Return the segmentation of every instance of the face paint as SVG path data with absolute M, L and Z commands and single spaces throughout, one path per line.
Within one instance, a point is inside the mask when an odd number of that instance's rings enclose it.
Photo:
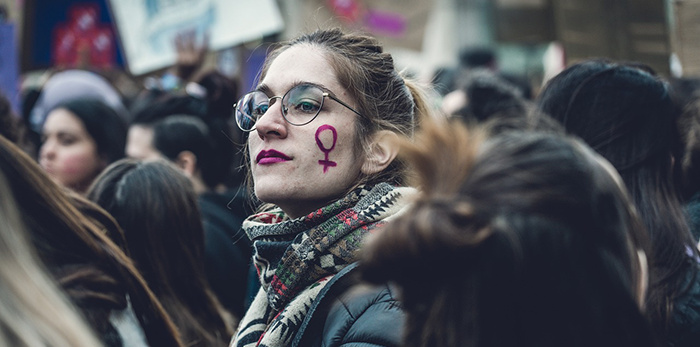
M 249 158 L 256 196 L 260 201 L 277 205 L 291 218 L 301 217 L 341 198 L 357 183 L 362 174 L 362 168 L 366 159 L 363 151 L 358 148 L 357 122 L 360 117 L 336 101 L 326 99 L 319 116 L 312 123 L 302 126 L 290 125 L 283 117 L 279 100 L 273 104 L 265 115 L 257 120 L 255 132 L 248 136 Z M 358 105 L 349 92 L 339 83 L 328 52 L 321 48 L 304 44 L 286 49 L 270 63 L 268 71 L 258 86 L 273 95 L 283 95 L 294 86 L 307 83 L 322 86 L 352 106 Z M 268 164 L 260 164 L 257 157 L 261 153 L 271 158 L 287 159 Z
M 318 163 L 323 166 L 323 172 L 326 173 L 329 167 L 336 167 L 337 163 L 329 160 L 329 154 L 335 147 L 337 139 L 337 133 L 336 129 L 332 126 L 327 124 L 319 127 L 316 132 L 315 137 L 317 145 L 321 151 L 325 154 L 324 160 L 319 160 Z M 322 141 L 320 136 L 322 132 L 327 130 L 331 131 L 332 135 L 332 142 L 331 146 L 327 149 Z

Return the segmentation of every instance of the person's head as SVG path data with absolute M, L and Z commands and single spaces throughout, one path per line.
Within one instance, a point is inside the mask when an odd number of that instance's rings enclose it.
M 42 128 L 42 143 L 39 153 L 39 161 L 42 167 L 59 183 L 78 192 L 83 192 L 97 175 L 109 164 L 123 157 L 126 138 L 126 126 L 123 120 L 109 107 L 99 101 L 91 99 L 78 99 L 59 105 L 49 112 Z
M 124 231 L 128 251 L 138 268 L 179 328 L 185 342 L 204 339 L 214 346 L 229 337 L 231 333 L 222 318 L 222 308 L 214 297 L 204 276 L 204 233 L 196 196 L 190 181 L 168 162 L 161 160 L 142 162 L 131 159 L 125 159 L 111 165 L 98 177 L 88 193 L 88 198 L 101 206 L 114 216 Z
M 162 156 L 153 145 L 153 128 L 154 124 L 167 118 L 174 115 L 190 115 L 202 118 L 206 117 L 207 107 L 205 101 L 200 98 L 172 93 L 165 93 L 159 95 L 153 99 L 141 100 L 132 108 L 134 117 L 129 126 L 126 147 L 126 155 L 131 158 L 150 160 Z
M 223 182 L 229 172 L 227 165 L 229 162 L 220 156 L 210 130 L 205 122 L 198 117 L 183 115 L 173 115 L 157 122 L 149 129 L 152 133 L 149 144 L 143 147 L 149 155 L 139 159 L 151 160 L 158 158 L 163 158 L 172 162 L 184 172 L 186 176 L 195 182 L 195 190 L 200 193 L 204 190 L 213 190 L 218 184 Z
M 32 347 L 48 346 L 61 347 L 88 347 L 103 346 L 72 304 L 66 298 L 39 259 L 31 242 L 10 187 L 4 175 L 0 172 L 0 210 L 0 218 L 3 222 L 0 228 L 0 345 L 5 346 Z
M 236 81 L 226 76 L 217 70 L 212 70 L 202 74 L 197 80 L 197 84 L 201 86 L 206 90 L 207 112 L 208 114 L 226 118 L 230 117 L 233 104 L 238 96 L 238 86 Z
M 107 105 L 111 110 L 119 115 L 125 123 L 129 118 L 129 114 L 123 103 L 122 97 L 118 91 L 103 77 L 93 72 L 82 70 L 67 70 L 55 74 L 50 77 L 42 87 L 40 93 L 31 98 L 37 97 L 32 108 L 27 110 L 28 114 L 26 119 L 32 131 L 40 132 L 49 112 L 61 104 L 75 100 L 84 99 L 92 99 L 97 100 Z M 31 100 L 24 100 L 28 102 L 32 104 Z
M 627 172 L 638 171 L 645 166 L 660 165 L 659 170 L 670 168 L 675 138 L 674 124 L 675 110 L 668 85 L 648 72 L 636 66 L 621 65 L 603 60 L 591 60 L 571 66 L 549 81 L 539 96 L 538 103 L 541 110 L 560 122 L 568 132 L 580 137 L 613 164 L 624 178 Z
M 477 69 L 470 72 L 464 83 L 462 89 L 466 97 L 466 105 L 454 114 L 468 120 L 480 122 L 484 122 L 493 118 L 507 118 L 520 117 L 526 115 L 527 103 L 524 99 L 521 91 L 510 83 L 496 74 L 488 70 L 482 69 Z
M 650 235 L 652 247 L 650 258 L 652 271 L 648 310 L 654 324 L 660 333 L 664 333 L 673 311 L 674 301 L 685 289 L 686 276 L 695 261 L 686 254 L 695 252 L 695 244 L 686 221 L 676 189 L 676 175 L 680 170 L 674 169 L 674 165 L 679 166 L 681 161 L 678 155 L 679 141 L 676 126 L 677 114 L 668 85 L 653 75 L 649 69 L 639 65 L 623 65 L 601 60 L 592 60 L 573 65 L 549 81 L 539 96 L 538 104 L 541 110 L 560 122 L 568 133 L 578 136 L 611 163 L 620 174 Z
M 462 50 L 459 55 L 459 62 L 461 67 L 466 68 L 481 68 L 496 69 L 497 67 L 496 55 L 492 48 L 484 47 L 470 47 Z
M 383 181 L 402 184 L 402 166 L 395 158 L 397 152 L 392 140 L 398 135 L 411 136 L 416 121 L 420 115 L 428 112 L 424 96 L 415 85 L 403 78 L 395 68 L 391 55 L 385 52 L 376 39 L 366 36 L 344 33 L 339 29 L 315 31 L 286 43 L 270 53 L 263 67 L 256 91 L 245 96 L 236 104 L 236 118 L 241 129 L 249 131 L 248 147 L 255 196 L 262 201 L 275 204 L 294 217 L 309 212 L 345 195 L 353 187 L 363 183 Z
M 649 335 L 640 309 L 645 289 L 644 234 L 621 184 L 609 164 L 577 140 L 553 134 L 510 132 L 484 141 L 484 134 L 454 122 L 439 126 L 424 124 L 426 130 L 412 143 L 407 142 L 402 149 L 408 163 L 416 169 L 421 195 L 407 212 L 390 223 L 365 246 L 361 265 L 364 278 L 377 283 L 392 281 L 400 287 L 402 303 L 408 314 L 405 346 L 649 346 Z
M 6 139 L 0 136 L 0 172 L 5 175 L 11 188 L 9 192 L 15 196 L 18 208 L 40 258 L 74 303 L 80 307 L 91 324 L 105 323 L 111 310 L 124 310 L 127 306 L 127 295 L 150 342 L 154 344 L 160 340 L 179 347 L 180 343 L 172 323 L 130 260 L 119 246 L 124 243 L 120 238 L 122 234 L 115 220 L 102 209 L 74 193 L 69 193 L 49 177 L 34 161 Z
M 135 101 L 131 109 L 133 116 L 129 126 L 138 125 L 151 125 L 160 120 L 172 115 L 185 114 L 196 116 L 203 118 L 207 117 L 208 106 L 205 99 L 187 94 L 172 92 L 163 92 L 150 96 L 144 97 Z
M 134 119 L 129 127 L 126 151 L 128 157 L 149 160 L 165 156 L 174 161 L 181 152 L 187 150 L 193 152 L 194 147 L 198 148 L 199 167 L 206 189 L 211 189 L 220 184 L 234 183 L 227 180 L 233 175 L 239 181 L 243 180 L 239 175 L 235 175 L 232 166 L 237 155 L 236 146 L 232 137 L 240 140 L 240 135 L 232 136 L 230 118 L 232 105 L 228 105 L 228 112 L 224 112 L 229 97 L 230 104 L 235 96 L 223 76 L 213 73 L 202 76 L 207 92 L 207 100 L 186 95 L 164 94 L 138 108 Z M 178 121 L 172 123 L 167 120 L 173 117 L 182 120 L 182 116 L 189 116 L 189 123 L 201 123 L 205 126 L 196 125 L 197 129 L 184 126 Z M 180 135 L 188 137 L 177 140 L 171 135 L 162 131 L 181 131 Z M 206 151 L 204 151 L 201 139 L 202 131 L 207 138 Z M 160 129 L 156 135 L 156 126 Z M 199 191 L 201 184 L 196 184 Z M 188 176 L 192 177 L 191 171 Z
M 226 171 L 226 179 L 223 183 L 229 186 L 241 186 L 245 180 L 245 170 L 243 170 L 247 158 L 244 152 L 245 142 L 245 134 L 234 123 L 232 116 L 232 107 L 239 95 L 238 81 L 228 77 L 216 70 L 212 70 L 199 77 L 197 83 L 206 90 L 207 112 L 207 117 L 206 121 L 212 134 L 212 139 L 216 146 L 219 166 Z

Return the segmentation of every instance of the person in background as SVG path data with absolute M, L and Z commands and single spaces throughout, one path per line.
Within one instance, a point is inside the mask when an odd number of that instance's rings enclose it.
M 36 142 L 32 145 L 38 149 L 41 143 L 41 132 L 45 121 L 49 113 L 59 105 L 77 99 L 89 99 L 99 101 L 106 105 L 126 123 L 130 121 L 130 115 L 123 102 L 122 96 L 108 80 L 92 71 L 78 70 L 65 70 L 52 75 L 38 88 L 23 89 L 23 118 L 28 126 L 27 136 L 29 141 Z M 36 157 L 38 153 L 29 153 Z
M 513 118 L 524 117 L 531 108 L 531 103 L 524 98 L 521 91 L 507 81 L 491 71 L 482 69 L 478 69 L 470 72 L 469 76 L 464 83 L 462 90 L 466 99 L 463 107 L 453 112 L 451 115 L 460 117 L 470 122 L 478 122 L 483 123 L 498 118 L 506 121 Z
M 128 157 L 147 160 L 162 158 L 172 161 L 192 182 L 198 195 L 205 229 L 205 239 L 206 269 L 210 283 L 223 305 L 238 317 L 243 315 L 247 284 L 246 275 L 252 252 L 250 241 L 240 229 L 241 223 L 246 216 L 243 201 L 239 198 L 232 202 L 232 198 L 239 195 L 235 192 L 221 193 L 216 189 L 229 180 L 234 146 L 226 135 L 231 133 L 222 122 L 207 123 L 208 108 L 205 100 L 188 95 L 164 94 L 151 103 L 137 110 L 133 121 L 129 127 L 126 150 Z
M 244 222 L 243 228 L 254 243 L 254 262 L 258 271 L 261 288 L 243 319 L 230 346 L 339 346 L 348 344 L 386 346 L 399 346 L 403 314 L 391 288 L 386 286 L 354 298 L 341 296 L 342 290 L 356 285 L 354 271 L 363 239 L 371 232 L 381 233 L 381 228 L 403 210 L 414 190 L 404 186 L 404 166 L 396 158 L 398 148 L 393 142 L 400 136 L 411 136 L 418 118 L 432 116 L 424 92 L 411 81 L 403 78 L 395 68 L 393 59 L 373 37 L 342 33 L 339 29 L 317 30 L 282 44 L 268 55 L 255 90 L 243 96 L 235 105 L 236 120 L 241 130 L 249 132 L 247 145 L 252 186 L 255 197 L 266 204 Z
M 0 211 L 0 259 L 0 345 L 19 347 L 99 347 L 104 346 L 58 286 L 39 259 L 36 250 L 30 242 L 30 238 L 13 195 L 4 174 L 0 173 Z
M 114 219 L 101 208 L 78 195 L 59 186 L 32 159 L 4 137 L 0 137 L 0 172 L 8 179 L 9 193 L 15 196 L 19 213 L 41 260 L 53 278 L 95 331 L 102 343 L 108 347 L 183 346 L 173 323 L 130 259 L 123 251 L 125 245 L 123 233 Z
M 459 66 L 449 73 L 443 72 L 444 76 L 449 74 L 452 78 L 436 82 L 444 92 L 442 93 L 441 109 L 448 115 L 454 114 L 475 100 L 472 96 L 467 95 L 470 88 L 478 90 L 485 85 L 478 83 L 484 81 L 484 76 L 490 76 L 491 81 L 489 87 L 495 87 L 494 83 L 498 83 L 499 93 L 515 94 L 519 100 L 531 100 L 533 96 L 532 88 L 529 81 L 525 77 L 499 71 L 496 53 L 493 49 L 486 47 L 471 47 L 460 51 Z
M 228 165 L 229 174 L 224 184 L 231 190 L 240 190 L 244 188 L 245 176 L 244 168 L 246 160 L 244 152 L 245 143 L 244 132 L 240 131 L 231 117 L 233 104 L 239 96 L 238 80 L 230 78 L 215 70 L 205 72 L 196 79 L 197 84 L 203 87 L 206 92 L 205 98 L 207 105 L 207 122 L 211 130 L 218 134 L 212 138 L 223 151 L 221 155 L 229 159 L 221 163 L 222 167 Z M 243 206 L 242 202 L 237 204 Z
M 222 153 L 217 152 L 210 129 L 200 118 L 192 116 L 172 115 L 153 124 L 153 135 L 148 151 L 154 154 L 153 158 L 164 158 L 173 163 L 193 184 L 204 224 L 205 236 L 205 246 L 206 274 L 212 288 L 224 306 L 237 316 L 242 317 L 244 313 L 244 306 L 248 285 L 247 275 L 252 251 L 250 240 L 240 228 L 244 218 L 243 211 L 237 204 L 228 209 L 230 196 L 216 192 L 216 187 L 224 181 L 229 171 L 220 162 L 227 162 L 221 158 Z
M 56 106 L 49 112 L 41 130 L 42 136 L 42 142 L 39 151 L 39 163 L 46 172 L 60 184 L 79 193 L 84 193 L 97 175 L 111 163 L 124 157 L 124 151 L 126 139 L 126 124 L 111 108 L 99 101 L 91 99 L 76 99 Z
M 642 313 L 647 282 L 645 233 L 614 169 L 580 141 L 558 135 L 533 132 L 511 132 L 490 138 L 477 128 L 468 128 L 458 121 L 438 123 L 424 122 L 414 142 L 404 141 L 401 154 L 415 170 L 420 195 L 407 212 L 390 223 L 383 232 L 374 235 L 362 251 L 361 266 L 363 277 L 373 283 L 393 282 L 400 288 L 402 303 L 407 313 L 406 330 L 403 347 L 497 346 L 502 347 L 531 346 L 547 347 L 564 346 L 655 346 L 648 324 Z
M 681 146 L 676 124 L 677 110 L 673 102 L 668 84 L 656 77 L 651 69 L 642 65 L 623 65 L 603 60 L 591 60 L 572 65 L 549 81 L 539 96 L 538 105 L 541 110 L 560 122 L 568 133 L 578 136 L 613 165 L 623 179 L 651 240 L 649 293 L 646 304 L 646 313 L 657 336 L 669 346 L 694 346 L 700 338 L 700 276 L 696 243 L 691 234 L 677 190 Z
M 129 127 L 126 152 L 129 157 L 142 159 L 165 158 L 174 162 L 192 181 L 195 186 L 205 227 L 206 269 L 211 286 L 224 306 L 238 317 L 243 316 L 248 296 L 247 283 L 256 283 L 241 278 L 242 269 L 254 269 L 250 266 L 251 248 L 250 241 L 240 228 L 242 222 L 252 211 L 244 186 L 244 175 L 243 132 L 237 129 L 231 118 L 233 103 L 238 95 L 237 82 L 216 70 L 210 70 L 198 75 L 208 47 L 197 42 L 192 32 L 179 34 L 175 42 L 178 59 L 175 67 L 159 79 L 151 79 L 132 106 L 134 117 Z M 187 116 L 199 118 L 188 123 L 204 123 L 206 128 L 174 122 L 166 127 L 178 130 L 178 137 L 168 133 L 163 123 L 172 116 Z M 162 131 L 156 137 L 154 130 L 157 124 Z M 257 291 L 257 286 L 249 285 Z
M 234 319 L 223 308 L 210 288 L 204 274 L 204 233 L 194 190 L 190 181 L 179 171 L 163 160 L 140 162 L 130 159 L 126 159 L 109 166 L 88 191 L 88 198 L 112 214 L 124 231 L 127 251 L 151 288 L 173 320 L 187 346 L 207 347 L 212 346 L 225 346 L 235 327 Z
M 41 89 L 37 99 L 33 107 L 30 112 L 29 119 L 31 129 L 40 132 L 48 114 L 59 105 L 77 99 L 90 99 L 99 101 L 106 105 L 125 122 L 129 121 L 129 113 L 124 104 L 120 94 L 106 79 L 95 73 L 89 71 L 79 70 L 67 70 L 55 74 L 48 79 Z

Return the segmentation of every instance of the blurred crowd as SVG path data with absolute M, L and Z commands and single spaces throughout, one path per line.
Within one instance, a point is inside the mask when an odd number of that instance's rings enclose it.
M 151 80 L 133 97 L 125 97 L 103 75 L 85 69 L 55 72 L 40 88 L 23 90 L 21 114 L 13 114 L 8 99 L 0 99 L 0 316 L 0 346 L 271 346 L 674 346 L 696 346 L 700 341 L 700 78 L 664 78 L 642 63 L 593 59 L 574 63 L 539 87 L 526 78 L 500 72 L 494 51 L 477 47 L 462 51 L 458 67 L 440 69 L 428 86 L 402 74 L 377 39 L 332 29 L 316 31 L 277 45 L 268 53 L 254 90 L 242 90 L 239 82 L 214 69 L 201 68 L 207 47 L 178 42 L 178 65 Z

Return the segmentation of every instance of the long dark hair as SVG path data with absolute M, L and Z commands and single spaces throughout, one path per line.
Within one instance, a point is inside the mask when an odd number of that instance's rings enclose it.
M 7 178 L 28 231 L 41 259 L 61 287 L 81 310 L 96 331 L 105 339 L 110 339 L 109 315 L 112 310 L 123 310 L 131 303 L 150 345 L 155 346 L 182 346 L 172 322 L 131 261 L 118 246 L 121 231 L 115 221 L 104 210 L 86 200 L 59 187 L 35 162 L 9 141 L 0 136 L 0 168 Z M 117 238 L 116 244 L 108 235 Z
M 1 222 L 0 229 L 0 346 L 29 347 L 49 346 L 54 347 L 96 347 L 103 346 L 95 333 L 88 325 L 58 286 L 39 259 L 36 250 L 30 242 L 30 236 L 25 227 L 11 190 L 2 172 L 0 172 L 0 217 Z
M 402 302 L 408 314 L 404 344 L 409 347 L 455 346 L 653 346 L 651 335 L 640 309 L 643 278 L 637 251 L 644 250 L 644 234 L 621 187 L 582 143 L 558 135 L 510 132 L 483 143 L 484 136 L 456 122 L 439 126 L 426 122 L 415 143 L 405 143 L 403 155 L 416 170 L 422 194 L 408 212 L 394 220 L 365 247 L 362 268 L 364 277 L 373 282 L 392 281 L 400 286 Z
M 680 170 L 673 166 L 681 163 L 679 153 L 680 145 L 676 127 L 676 111 L 667 84 L 639 66 L 624 66 L 601 60 L 592 60 L 571 66 L 550 81 L 539 96 L 539 108 L 561 122 L 568 132 L 580 137 L 605 158 L 618 170 L 650 235 L 652 251 L 650 255 L 651 274 L 647 310 L 656 331 L 661 335 L 665 334 L 669 326 L 674 308 L 674 300 L 684 293 L 689 272 L 694 276 L 695 261 L 688 255 L 697 253 L 682 207 L 675 183 Z
M 225 322 L 223 315 L 227 315 L 213 294 L 204 276 L 204 233 L 195 193 L 189 180 L 165 161 L 141 162 L 125 159 L 111 165 L 98 177 L 88 193 L 88 198 L 100 205 L 115 217 L 124 230 L 127 248 L 136 265 L 179 329 L 185 342 L 190 346 L 225 346 L 232 333 L 232 321 Z

